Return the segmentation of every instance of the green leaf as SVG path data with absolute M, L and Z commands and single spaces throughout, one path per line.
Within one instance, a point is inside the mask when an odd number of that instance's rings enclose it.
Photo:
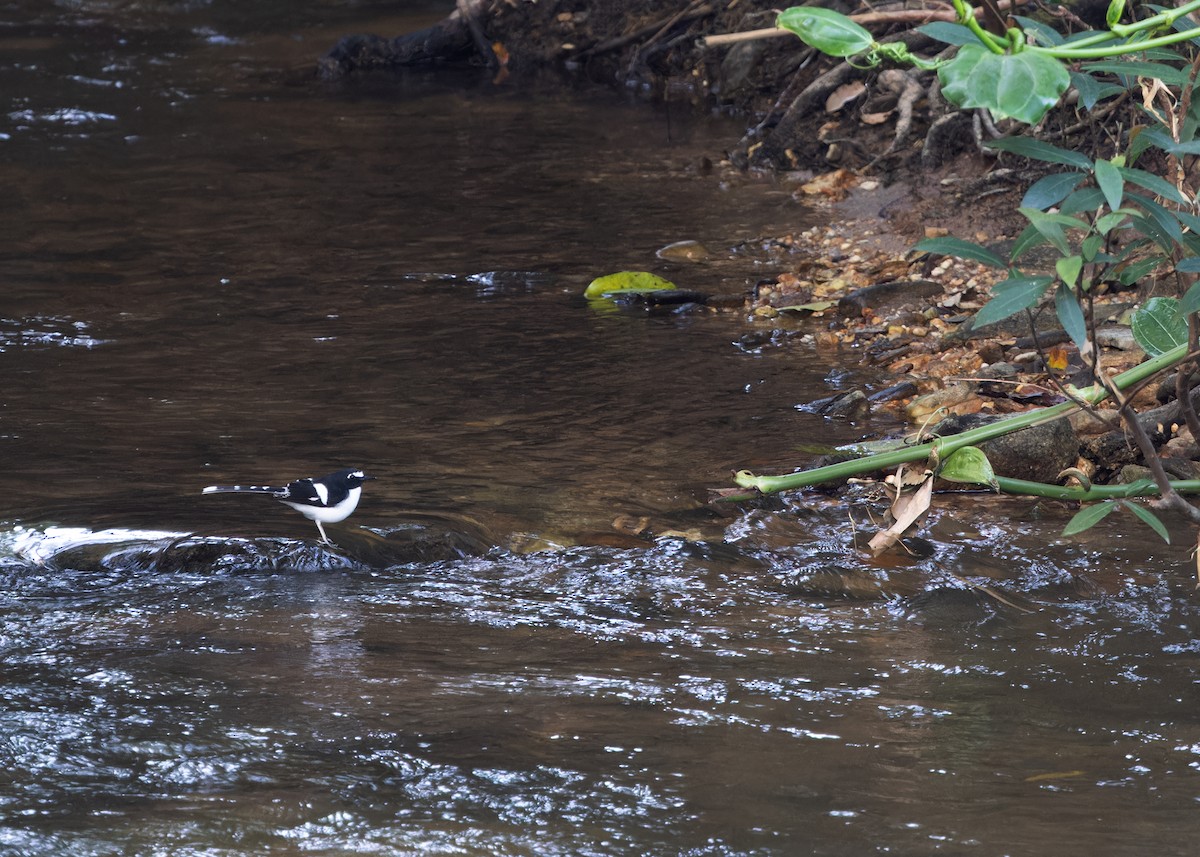
M 1121 209 L 1101 216 L 1094 222 L 1094 228 L 1098 236 L 1102 236 L 1106 235 L 1115 227 L 1121 224 L 1132 213 L 1126 209 Z
M 1087 325 L 1081 308 L 1072 291 L 1063 283 L 1059 283 L 1055 293 L 1055 302 L 1056 312 L 1062 326 L 1082 353 L 1086 349 L 1087 337 Z
M 1200 233 L 1200 217 L 1190 213 L 1182 211 L 1177 211 L 1176 215 L 1184 226 L 1191 230 L 1194 233 Z
M 1170 252 L 1174 249 L 1172 244 L 1179 242 L 1182 238 L 1182 226 L 1177 216 L 1171 211 L 1154 201 L 1139 194 L 1129 193 L 1128 198 L 1144 211 L 1169 238 L 1169 242 L 1165 244 L 1159 242 L 1165 251 Z
M 1083 507 L 1068 523 L 1062 532 L 1063 537 L 1072 536 L 1085 531 L 1097 524 L 1117 508 L 1116 502 L 1106 501 L 1094 505 Z
M 1190 287 L 1181 300 L 1179 309 L 1181 314 L 1185 316 L 1195 312 L 1200 311 L 1200 280 Z
M 1190 256 L 1179 261 L 1176 266 L 1176 270 L 1183 273 L 1200 273 L 1200 257 L 1194 256 Z
M 1168 153 L 1175 155 L 1200 154 L 1200 140 L 1194 139 L 1189 139 L 1177 142 L 1161 128 L 1153 127 L 1141 131 L 1138 135 L 1138 140 L 1150 143 Z
M 919 32 L 933 39 L 947 44 L 960 46 L 977 42 L 977 38 L 969 28 L 960 24 L 942 21 L 928 23 L 917 28 Z
M 1098 187 L 1084 187 L 1071 194 L 1059 207 L 1060 213 L 1067 215 L 1082 212 L 1093 212 L 1105 205 L 1104 196 Z
M 1014 260 L 1021 258 L 1025 253 L 1045 243 L 1046 239 L 1042 235 L 1034 226 L 1031 225 L 1026 227 L 1013 243 L 1011 253 Z
M 1038 44 L 1049 46 L 1055 46 L 1063 43 L 1063 36 L 1043 22 L 1026 16 L 1016 15 L 1015 18 L 1018 23 L 1027 33 L 1035 36 Z
M 1041 178 L 1028 189 L 1019 205 L 1040 210 L 1045 210 L 1057 204 L 1067 197 L 1086 178 L 1082 172 L 1052 174 Z
M 1082 269 L 1083 259 L 1081 255 L 1071 255 L 1073 256 L 1061 257 L 1056 261 L 1056 272 L 1065 285 L 1070 288 L 1075 288 Z
M 998 490 L 996 478 L 993 468 L 985 454 L 979 447 L 969 446 L 954 451 L 943 463 L 937 475 L 942 479 L 958 483 L 986 485 Z
M 1188 201 L 1181 193 L 1176 186 L 1153 174 L 1136 168 L 1120 167 L 1119 170 L 1122 176 L 1128 181 L 1150 191 L 1160 197 L 1182 205 L 1189 205 Z
M 1095 176 L 1097 183 L 1104 195 L 1106 202 L 1111 210 L 1118 210 L 1121 206 L 1124 190 L 1124 179 L 1119 168 L 1110 161 L 1102 158 L 1095 161 Z
M 1093 73 L 1101 72 L 1115 74 L 1131 78 L 1143 77 L 1157 79 L 1168 85 L 1181 86 L 1186 84 L 1189 70 L 1177 68 L 1163 63 L 1115 60 L 1102 60 L 1084 63 L 1082 67 L 1085 71 Z
M 994 267 L 1003 268 L 1007 267 L 1007 263 L 997 254 L 979 244 L 948 236 L 921 240 L 913 249 L 940 255 L 953 256 L 983 263 Z
M 1156 357 L 1182 344 L 1187 341 L 1187 324 L 1179 311 L 1179 302 L 1176 298 L 1153 297 L 1135 312 L 1132 318 L 1131 327 L 1135 340 L 1149 356 Z
M 1034 160 L 1075 167 L 1082 170 L 1091 170 L 1094 164 L 1088 157 L 1078 152 L 1061 148 L 1045 142 L 1027 137 L 1016 136 L 992 140 L 985 144 L 989 148 L 1005 151 Z
M 1119 23 L 1125 8 L 1126 0 L 1110 0 L 1106 15 L 1106 25 L 1110 28 Z
M 846 16 L 828 9 L 801 6 L 787 9 L 777 16 L 776 26 L 794 33 L 805 42 L 823 53 L 837 57 L 847 57 L 866 52 L 876 42 L 870 32 Z
M 1049 213 L 1027 208 L 1019 208 L 1020 213 L 1029 219 L 1031 224 L 1061 253 L 1065 255 L 1070 254 L 1071 249 L 1063 227 L 1070 228 L 1088 229 L 1088 224 L 1076 218 L 1064 215 Z
M 1168 544 L 1170 544 L 1170 539 L 1169 534 L 1165 526 L 1159 518 L 1152 512 L 1140 504 L 1123 500 L 1119 500 L 1120 505 L 1132 512 L 1140 519 L 1149 526 Z
M 1035 125 L 1057 102 L 1070 83 L 1069 73 L 1060 61 L 1038 50 L 1028 48 L 1016 54 L 995 54 L 979 43 L 964 45 L 953 58 L 937 70 L 944 97 L 962 108 L 988 108 L 997 119 L 1011 118 Z
M 1050 283 L 1054 282 L 1054 278 L 1047 276 L 1011 278 L 993 286 L 993 298 L 979 310 L 972 324 L 972 329 L 978 329 L 986 325 L 1000 321 L 1037 304 Z
M 1081 248 L 1081 261 L 1090 263 L 1097 260 L 1103 245 L 1104 240 L 1101 234 L 1094 233 L 1087 236 L 1082 243 Z
M 1128 264 L 1121 269 L 1118 281 L 1127 286 L 1136 282 L 1148 274 L 1164 261 L 1162 256 L 1155 256 Z
M 1125 88 L 1112 83 L 1103 82 L 1085 73 L 1074 71 L 1070 73 L 1072 85 L 1078 91 L 1081 103 L 1087 110 L 1091 110 L 1099 101 L 1125 91 Z
M 584 298 L 592 299 L 619 292 L 645 292 L 677 289 L 674 283 L 652 273 L 640 271 L 624 271 L 603 276 L 593 280 L 584 292 Z

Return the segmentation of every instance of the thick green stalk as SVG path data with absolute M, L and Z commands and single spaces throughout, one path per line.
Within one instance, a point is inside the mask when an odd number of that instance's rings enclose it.
M 926 443 L 782 476 L 758 476 L 747 470 L 739 471 L 735 478 L 736 484 L 744 488 L 752 488 L 764 494 L 807 487 L 825 482 L 841 480 L 864 473 L 891 468 L 902 464 L 927 460 L 933 455 L 940 462 L 959 449 L 1066 416 L 1078 408 L 1080 404 L 1070 401 L 1039 410 L 1024 413 L 961 433 Z M 1113 377 L 1110 382 L 1117 390 L 1125 390 L 1174 365 L 1187 355 L 1187 347 L 1185 343 Z M 1080 401 L 1095 405 L 1109 395 L 1108 390 L 1099 384 L 1076 392 Z

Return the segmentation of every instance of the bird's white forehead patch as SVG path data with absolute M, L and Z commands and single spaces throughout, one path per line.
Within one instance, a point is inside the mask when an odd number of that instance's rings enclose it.
M 351 478 L 364 479 L 365 477 L 365 472 L 361 470 L 354 470 L 350 475 Z

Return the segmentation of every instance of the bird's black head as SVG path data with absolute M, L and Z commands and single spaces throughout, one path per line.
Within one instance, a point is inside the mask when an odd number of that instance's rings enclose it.
M 375 477 L 367 475 L 362 469 L 351 468 L 347 468 L 330 475 L 327 479 L 331 481 L 338 481 L 342 482 L 349 488 L 353 488 L 360 487 L 365 481 L 375 479 Z

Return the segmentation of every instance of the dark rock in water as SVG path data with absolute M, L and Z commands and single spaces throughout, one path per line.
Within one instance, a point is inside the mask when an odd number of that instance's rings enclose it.
M 864 287 L 850 292 L 838 301 L 838 314 L 843 317 L 861 317 L 868 308 L 876 317 L 889 318 L 903 311 L 921 307 L 932 297 L 943 294 L 944 289 L 940 283 L 926 280 L 900 280 Z
M 876 404 L 881 404 L 893 401 L 897 399 L 906 398 L 915 395 L 918 391 L 917 385 L 910 381 L 903 381 L 882 390 L 875 392 L 868 397 L 870 402 Z
M 1021 430 L 980 444 L 997 475 L 1040 482 L 1055 483 L 1061 470 L 1076 465 L 1080 449 L 1080 439 L 1067 420 L 1060 419 L 1051 422 Z M 934 433 L 940 436 L 952 435 L 993 422 L 998 418 L 975 414 L 948 418 L 935 426 Z
M 856 419 L 867 415 L 870 406 L 864 391 L 854 389 L 834 396 L 816 400 L 806 404 L 796 406 L 797 410 L 833 418 Z

